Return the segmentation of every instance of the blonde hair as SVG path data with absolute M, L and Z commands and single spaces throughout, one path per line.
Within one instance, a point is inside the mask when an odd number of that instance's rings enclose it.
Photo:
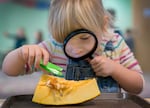
M 84 28 L 96 33 L 97 32 L 102 32 L 105 24 L 105 20 L 104 18 L 106 14 L 106 13 L 101 0 L 51 0 L 50 10 L 49 23 L 49 28 L 52 35 L 55 40 L 61 43 L 63 42 L 65 37 L 71 32 L 77 29 L 79 29 Z

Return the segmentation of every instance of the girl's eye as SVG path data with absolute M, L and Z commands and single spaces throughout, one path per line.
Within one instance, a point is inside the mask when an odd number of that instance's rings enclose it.
M 80 39 L 85 40 L 89 39 L 89 36 L 85 36 L 87 37 L 80 37 Z

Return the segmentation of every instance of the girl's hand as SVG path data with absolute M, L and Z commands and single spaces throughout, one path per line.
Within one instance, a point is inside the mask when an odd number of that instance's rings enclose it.
M 118 64 L 113 61 L 110 59 L 103 56 L 97 56 L 93 58 L 90 62 L 91 65 L 94 71 L 97 76 L 103 76 L 104 77 L 111 76 L 114 71 L 115 73 L 115 69 L 117 69 Z
M 34 65 L 36 67 L 34 68 L 39 68 L 40 66 L 40 60 L 44 59 L 43 60 L 44 65 L 46 65 L 48 63 L 49 59 L 49 53 L 43 48 L 37 45 L 25 45 L 19 48 L 19 53 L 18 51 L 19 56 L 23 58 L 24 62 L 29 64 L 30 66 Z

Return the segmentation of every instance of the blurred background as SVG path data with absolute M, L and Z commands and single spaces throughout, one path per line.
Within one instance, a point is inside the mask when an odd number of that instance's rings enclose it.
M 50 0 L 0 0 L 0 66 L 6 53 L 15 48 L 17 48 L 17 45 L 26 44 L 33 44 L 49 38 L 48 25 L 49 8 L 49 4 Z M 111 26 L 115 28 L 116 32 L 120 33 L 124 38 L 135 55 L 139 62 L 144 72 L 144 76 L 146 79 L 146 89 L 144 89 L 148 91 L 143 93 L 142 96 L 147 96 L 149 90 L 150 92 L 150 88 L 148 84 L 150 84 L 150 56 L 149 58 L 150 52 L 150 0 L 103 0 L 104 6 L 110 13 L 114 18 L 114 24 Z M 21 42 L 17 44 L 17 40 L 21 39 Z M 0 84 L 1 84 L 3 77 L 2 79 L 0 75 Z M 19 34 L 22 38 L 16 38 Z

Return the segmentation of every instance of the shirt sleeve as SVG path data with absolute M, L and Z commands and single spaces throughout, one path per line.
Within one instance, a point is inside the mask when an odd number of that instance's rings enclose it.
M 133 53 L 125 42 L 123 38 L 120 36 L 119 37 L 117 40 L 117 46 L 115 46 L 118 51 L 119 55 L 119 60 L 121 65 L 122 65 L 128 69 L 133 70 L 139 73 L 140 73 L 140 75 L 143 81 L 143 89 L 145 85 L 145 80 L 144 79 L 142 70 L 138 62 Z
M 133 53 L 127 45 L 122 37 L 120 35 L 119 39 L 120 37 L 119 42 L 120 46 L 119 44 L 120 52 L 120 56 L 119 54 L 120 58 L 119 56 L 120 61 L 120 65 L 121 64 L 127 68 L 138 72 L 141 73 L 143 73 L 139 64 Z

